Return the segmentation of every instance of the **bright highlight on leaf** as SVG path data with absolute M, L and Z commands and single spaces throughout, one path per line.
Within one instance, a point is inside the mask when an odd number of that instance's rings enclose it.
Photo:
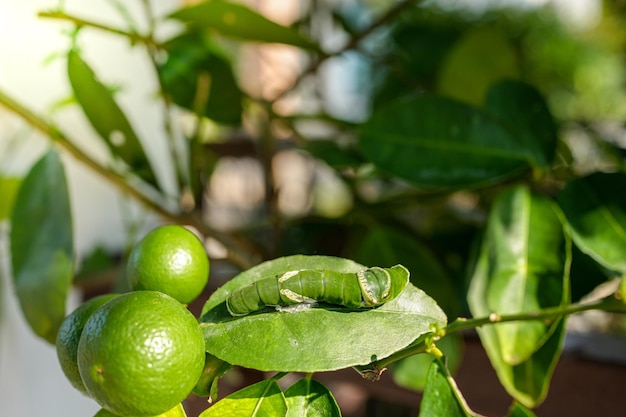
M 492 314 L 498 315 L 528 313 L 547 307 L 560 305 L 569 299 L 569 252 L 567 240 L 561 229 L 560 219 L 551 202 L 533 194 L 526 187 L 515 187 L 498 197 L 493 206 L 480 252 L 476 261 L 468 295 L 468 303 L 474 317 L 486 317 Z M 551 376 L 561 351 L 565 329 L 563 320 L 546 323 L 538 321 L 525 320 L 517 322 L 494 324 L 477 329 L 482 343 L 501 382 L 509 394 L 526 406 L 533 407 L 542 402 L 546 395 Z

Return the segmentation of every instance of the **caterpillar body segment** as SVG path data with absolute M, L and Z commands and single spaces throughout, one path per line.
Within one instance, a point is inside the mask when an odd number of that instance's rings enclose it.
M 396 297 L 404 288 L 408 281 L 408 271 L 401 264 L 390 268 L 373 267 L 354 273 L 345 273 L 327 270 L 315 270 L 311 269 L 288 271 L 281 275 L 258 280 L 233 292 L 226 300 L 227 309 L 232 316 L 242 316 L 262 309 L 268 306 L 280 307 L 280 311 L 300 311 L 319 302 L 341 305 L 350 308 L 375 307 Z M 303 305 L 305 308 L 289 308 L 296 305 Z

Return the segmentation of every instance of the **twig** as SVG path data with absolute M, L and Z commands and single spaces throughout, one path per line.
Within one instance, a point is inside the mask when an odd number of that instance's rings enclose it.
M 126 37 L 134 43 L 140 43 L 154 47 L 160 48 L 160 45 L 155 42 L 151 37 L 142 35 L 135 32 L 129 32 L 93 21 L 87 20 L 58 11 L 44 11 L 38 13 L 38 17 L 49 18 L 64 20 L 74 23 L 77 26 L 86 26 L 101 30 Z
M 196 228 L 204 235 L 213 237 L 225 246 L 228 252 L 227 256 L 230 261 L 241 268 L 247 269 L 259 262 L 232 237 L 209 226 L 196 217 L 188 214 L 178 214 L 170 212 L 159 203 L 153 200 L 134 187 L 128 182 L 128 178 L 101 165 L 86 154 L 79 148 L 61 131 L 22 105 L 0 90 L 0 105 L 22 118 L 31 126 L 51 139 L 68 152 L 76 159 L 117 187 L 166 220 L 175 223 L 186 223 Z

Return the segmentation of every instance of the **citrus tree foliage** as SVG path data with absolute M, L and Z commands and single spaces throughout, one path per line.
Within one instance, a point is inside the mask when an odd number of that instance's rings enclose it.
M 451 369 L 460 361 L 462 341 L 457 331 L 476 328 L 494 369 L 512 400 L 510 416 L 527 415 L 547 397 L 551 376 L 562 350 L 567 315 L 590 308 L 624 312 L 625 283 L 614 295 L 590 304 L 576 303 L 596 285 L 626 272 L 626 183 L 624 149 L 600 128 L 601 117 L 624 119 L 624 70 L 615 52 L 624 46 L 603 42 L 601 36 L 569 37 L 566 28 L 548 12 L 439 10 L 411 0 L 356 5 L 353 9 L 310 2 L 291 26 L 279 23 L 238 2 L 207 0 L 157 17 L 145 6 L 150 29 L 141 32 L 119 2 L 129 27 L 110 27 L 104 22 L 86 20 L 63 9 L 42 12 L 40 17 L 58 19 L 75 26 L 64 60 L 74 101 L 111 157 L 106 163 L 93 159 L 77 145 L 75 137 L 0 90 L 0 103 L 50 139 L 50 148 L 23 179 L 0 177 L 0 218 L 10 221 L 13 283 L 27 322 L 38 336 L 53 342 L 65 314 L 65 301 L 74 272 L 72 217 L 62 155 L 81 162 L 167 222 L 189 225 L 225 247 L 226 259 L 241 272 L 208 297 L 198 321 L 206 343 L 207 367 L 194 391 L 213 400 L 202 416 L 339 416 L 341 412 L 330 391 L 315 379 L 315 373 L 350 368 L 375 381 L 388 366 L 400 385 L 424 391 L 420 416 L 476 416 L 457 387 Z M 122 92 L 112 90 L 92 67 L 80 38 L 87 30 L 125 39 L 146 53 L 159 86 L 156 96 L 166 113 L 164 134 L 174 151 L 176 193 L 163 189 L 147 148 L 152 145 L 120 105 Z M 334 285 L 339 277 L 373 267 L 389 268 L 402 264 L 403 292 L 378 306 L 349 307 L 301 292 L 316 305 L 284 311 L 260 305 L 241 315 L 231 315 L 227 306 L 232 293 L 263 279 L 258 288 L 285 288 L 279 277 L 313 269 L 323 285 Z M 249 216 L 227 230 L 211 219 L 211 181 L 222 161 L 240 158 L 256 160 L 263 173 L 263 201 L 248 210 Z M 278 45 L 295 53 L 299 63 L 288 86 L 268 96 L 244 89 L 245 49 Z M 298 193 L 302 209 L 294 215 L 279 204 L 285 192 L 277 181 L 277 160 L 284 154 L 297 155 L 317 173 Z M 220 377 L 236 366 L 278 373 L 221 399 L 216 388 Z M 572 130 L 586 133 L 589 142 L 603 153 L 599 161 L 583 160 L 567 138 Z M 324 86 L 351 83 L 353 112 L 332 107 L 338 93 Z M 348 77 L 323 69 L 352 59 L 358 62 Z M 596 61 L 613 72 L 614 77 L 584 78 Z M 290 371 L 307 374 L 285 389 L 277 382 Z M 318 190 L 322 171 L 331 176 L 339 191 Z M 323 195 L 333 203 L 349 202 L 338 211 L 319 210 Z M 346 300 L 359 303 L 360 287 L 346 284 Z M 179 32 L 162 37 L 160 25 L 175 25 Z M 257 304 L 266 298 L 246 295 L 244 301 Z M 593 107 L 599 96 L 614 105 Z M 163 415 L 184 416 L 180 406 Z

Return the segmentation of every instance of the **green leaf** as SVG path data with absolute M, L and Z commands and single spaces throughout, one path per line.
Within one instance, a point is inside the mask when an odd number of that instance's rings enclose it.
M 124 113 L 117 104 L 110 90 L 97 79 L 94 72 L 75 50 L 71 50 L 68 55 L 68 75 L 73 92 L 85 115 L 93 127 L 103 139 L 113 155 L 120 158 L 138 176 L 154 186 L 158 186 L 155 176 L 141 144 L 136 134 Z
M 429 354 L 419 354 L 410 356 L 393 364 L 391 370 L 393 379 L 396 384 L 402 387 L 418 391 L 423 391 L 426 385 L 428 374 L 431 364 L 435 358 Z M 450 334 L 436 342 L 436 345 L 443 353 L 447 359 L 447 366 L 453 372 L 458 367 L 462 360 L 463 352 L 463 339 L 457 334 Z
M 196 5 L 183 8 L 173 13 L 170 17 L 198 27 L 212 29 L 224 35 L 248 41 L 276 43 L 282 43 L 316 51 L 322 51 L 317 44 L 294 29 L 280 25 L 272 21 L 243 5 L 217 0 L 201 2 Z
M 571 235 L 573 240 L 580 249 L 606 268 L 621 272 L 626 272 L 626 192 L 626 174 L 620 173 L 609 174 L 605 173 L 596 173 L 585 177 L 574 180 L 568 183 L 558 197 L 558 201 L 565 215 Z
M 23 181 L 16 198 L 12 214 L 10 235 L 13 279 L 18 299 L 27 321 L 37 335 L 54 344 L 57 332 L 64 318 L 67 293 L 72 280 L 73 268 L 73 241 L 72 220 L 67 186 L 63 167 L 57 152 L 50 150 L 31 169 Z
M 352 261 L 335 257 L 297 255 L 268 261 L 238 275 L 215 292 L 204 306 L 201 319 L 201 327 L 204 332 L 207 351 L 219 358 L 232 364 L 265 371 L 299 371 L 306 372 L 329 371 L 359 365 L 365 365 L 388 356 L 405 347 L 422 335 L 431 332 L 435 326 L 442 327 L 446 324 L 446 316 L 432 298 L 410 284 L 398 297 L 378 308 L 354 310 L 343 308 L 313 308 L 295 313 L 273 311 L 247 315 L 235 319 L 228 314 L 224 301 L 232 291 L 260 279 L 299 269 L 321 269 L 345 272 L 357 272 L 365 267 Z
M 432 252 L 413 236 L 390 227 L 380 226 L 371 229 L 361 240 L 354 256 L 356 261 L 364 261 L 376 265 L 390 265 L 401 264 L 411 271 L 419 271 L 419 273 L 412 274 L 410 278 L 411 283 L 423 290 L 434 299 L 449 317 L 457 317 L 461 312 L 461 308 L 454 284 L 449 275 Z
M 504 81 L 492 86 L 487 93 L 486 102 L 487 110 L 501 119 L 516 136 L 527 150 L 529 159 L 537 166 L 548 169 L 555 156 L 558 141 L 556 125 L 544 99 L 538 91 L 530 85 L 519 81 Z
M 206 410 L 201 413 L 199 417 L 221 417 L 225 416 L 232 417 L 277 417 L 286 416 L 287 410 L 286 402 L 282 392 L 274 379 L 269 379 L 249 386 L 238 391 L 222 399 Z
M 341 413 L 335 399 L 332 394 L 324 385 L 317 381 L 310 378 L 302 378 L 287 389 L 284 393 L 288 408 L 287 417 L 341 417 Z
M 420 407 L 419 417 L 470 417 L 475 415 L 467 405 L 454 381 L 443 364 L 438 360 L 434 360 L 431 365 L 429 371 L 426 385 Z
M 534 413 L 523 405 L 515 401 L 509 411 L 508 417 L 536 417 L 535 413 Z
M 1 221 L 9 217 L 13 208 L 14 200 L 21 183 L 21 178 L 12 177 L 4 176 L 0 176 L 0 221 Z
M 331 167 L 339 170 L 351 167 L 356 167 L 363 163 L 363 161 L 354 149 L 341 147 L 335 140 L 318 139 L 320 140 L 310 140 L 306 142 L 304 149 L 310 153 L 315 157 L 323 161 Z
M 360 147 L 364 155 L 382 170 L 421 186 L 432 187 L 467 187 L 500 181 L 528 167 L 525 149 L 515 136 L 490 114 L 462 103 L 436 96 L 418 96 L 392 102 L 375 110 L 370 120 L 363 126 L 360 139 Z
M 504 33 L 491 28 L 478 28 L 465 34 L 449 52 L 439 73 L 438 88 L 439 93 L 477 105 L 481 104 L 486 92 L 490 85 L 503 79 L 519 78 L 519 65 L 515 51 L 505 39 Z
M 561 353 L 566 331 L 565 320 L 559 320 L 555 330 L 542 346 L 525 361 L 516 365 L 510 365 L 503 361 L 501 356 L 497 337 L 494 332 L 494 326 L 487 326 L 477 329 L 482 343 L 495 370 L 501 383 L 508 393 L 527 407 L 533 408 L 542 403 L 546 396 L 550 385 L 551 378 Z
M 481 342 L 500 381 L 509 394 L 526 406 L 531 408 L 536 406 L 544 400 L 549 386 L 551 377 L 561 352 L 565 333 L 564 320 L 558 320 L 553 330 L 542 344 L 524 361 L 514 365 L 510 364 L 504 359 L 500 342 L 501 338 L 496 331 L 496 327 L 506 323 L 484 326 L 477 329 Z M 473 317 L 486 317 L 493 312 L 486 301 L 489 284 L 490 252 L 487 245 L 483 245 L 475 265 L 468 294 L 468 301 Z
M 481 297 L 470 299 L 470 307 L 473 313 L 507 315 L 535 312 L 543 308 L 561 305 L 569 300 L 569 243 L 566 239 L 556 205 L 551 200 L 532 194 L 525 186 L 516 186 L 502 193 L 493 204 L 489 217 L 481 256 L 487 259 L 486 268 L 475 273 L 473 278 L 486 281 L 485 293 Z M 495 325 L 495 330 L 503 360 L 510 364 L 518 364 L 527 360 L 545 341 L 555 329 L 555 324 L 541 321 L 519 321 Z
M 243 94 L 237 84 L 230 63 L 221 51 L 197 31 L 191 31 L 183 34 L 162 44 L 167 53 L 167 59 L 159 68 L 163 84 L 167 92 L 176 104 L 220 123 L 237 125 L 241 122 L 242 104 Z

